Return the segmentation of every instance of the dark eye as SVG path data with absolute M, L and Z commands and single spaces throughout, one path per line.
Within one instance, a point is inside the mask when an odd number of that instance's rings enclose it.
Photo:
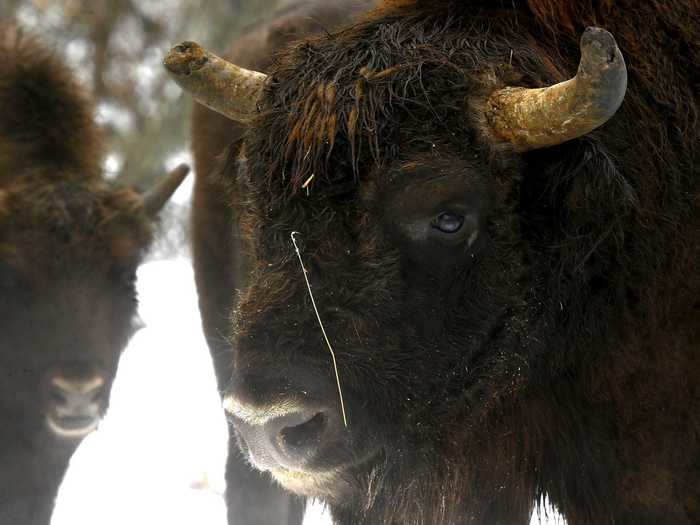
M 445 212 L 435 218 L 431 223 L 432 227 L 444 233 L 452 234 L 458 232 L 464 224 L 465 219 L 463 215 Z

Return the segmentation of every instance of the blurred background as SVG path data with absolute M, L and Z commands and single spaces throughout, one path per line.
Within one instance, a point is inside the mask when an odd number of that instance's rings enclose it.
M 105 172 L 118 183 L 147 187 L 150 180 L 161 175 L 166 160 L 187 150 L 188 121 L 191 105 L 176 85 L 168 80 L 161 64 L 164 55 L 171 46 L 185 39 L 195 40 L 214 50 L 223 50 L 245 28 L 289 2 L 285 0 L 225 0 L 211 1 L 181 0 L 1 0 L 0 5 L 0 18 L 14 18 L 26 29 L 39 35 L 46 44 L 61 53 L 97 101 L 97 116 L 109 140 L 109 150 L 105 160 Z
M 227 434 L 208 352 L 201 331 L 189 254 L 189 206 L 193 178 L 191 174 L 163 213 L 159 238 L 138 276 L 141 316 L 147 327 L 136 334 L 122 358 L 112 392 L 111 407 L 99 429 L 85 439 L 74 456 L 58 497 L 52 525 L 183 524 L 226 525 L 223 476 Z M 212 50 L 222 52 L 247 27 L 291 1 L 287 0 L 0 0 L 0 19 L 13 19 L 63 57 L 96 101 L 96 116 L 108 140 L 104 164 L 105 176 L 115 184 L 144 188 L 180 162 L 192 163 L 189 148 L 190 98 L 167 78 L 161 63 L 166 51 L 182 40 L 196 40 Z M 304 524 L 329 523 L 320 505 L 311 505 Z M 560 522 L 550 510 L 541 523 Z
M 97 118 L 108 140 L 104 166 L 105 176 L 119 185 L 130 185 L 141 189 L 151 187 L 151 182 L 182 161 L 189 162 L 189 119 L 192 105 L 190 99 L 167 77 L 161 63 L 166 52 L 175 44 L 183 40 L 196 40 L 212 50 L 223 51 L 248 26 L 290 2 L 285 0 L 77 0 L 1 0 L 0 19 L 16 20 L 26 30 L 40 36 L 42 41 L 61 55 L 96 101 Z M 156 251 L 161 257 L 165 251 L 172 256 L 188 245 L 186 222 L 189 199 L 184 198 L 163 215 L 163 230 L 170 234 L 161 240 Z M 191 189 L 191 176 L 184 185 Z

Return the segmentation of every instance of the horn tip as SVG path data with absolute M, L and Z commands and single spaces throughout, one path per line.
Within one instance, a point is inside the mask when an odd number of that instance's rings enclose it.
M 191 169 L 189 165 L 185 163 L 181 163 L 169 172 L 167 178 L 177 187 L 187 176 L 190 173 Z
M 194 71 L 202 68 L 208 61 L 206 50 L 194 41 L 184 41 L 175 46 L 168 52 L 163 61 L 164 66 L 171 74 L 188 76 Z
M 582 54 L 587 56 L 599 62 L 610 64 L 621 58 L 621 54 L 614 38 L 612 34 L 606 30 L 598 27 L 589 26 L 585 30 L 581 37 L 580 46 Z
M 189 165 L 185 163 L 181 163 L 175 168 L 174 168 L 173 172 L 180 174 L 184 177 L 188 175 L 190 173 L 191 169 Z
M 153 188 L 144 194 L 142 202 L 143 208 L 148 215 L 155 216 L 161 210 L 168 200 L 178 188 L 190 172 L 190 167 L 187 163 L 182 163 L 167 173 L 167 176 L 162 180 Z

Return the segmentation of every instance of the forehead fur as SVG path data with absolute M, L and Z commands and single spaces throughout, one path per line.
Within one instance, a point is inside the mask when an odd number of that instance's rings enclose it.
M 579 2 L 567 0 L 434 0 L 382 0 L 379 4 L 380 8 L 377 12 L 408 8 L 418 7 L 429 11 L 447 6 L 456 11 L 473 9 L 476 5 L 509 7 L 514 10 L 526 6 L 538 20 L 542 24 L 561 31 L 576 33 L 576 23 L 590 13 L 591 8 L 600 11 L 602 16 L 609 17 L 617 6 L 615 0 L 600 0 L 596 2 Z
M 257 148 L 268 177 L 282 177 L 296 192 L 313 176 L 312 188 L 337 183 L 391 162 L 407 151 L 423 150 L 429 153 L 437 142 L 448 142 L 458 151 L 479 149 L 484 141 L 479 130 L 479 115 L 475 115 L 470 101 L 483 99 L 504 82 L 537 84 L 548 81 L 555 73 L 543 61 L 532 44 L 514 28 L 493 24 L 493 9 L 476 8 L 467 16 L 458 16 L 436 9 L 429 15 L 407 6 L 400 14 L 385 11 L 380 18 L 370 19 L 337 34 L 316 37 L 284 52 L 277 58 L 267 102 L 268 109 L 254 130 L 253 151 Z M 279 155 L 279 137 L 284 137 L 283 156 Z M 483 38 L 484 34 L 492 35 L 487 46 Z M 512 48 L 519 51 L 514 59 Z
M 139 196 L 131 190 L 114 190 L 102 182 L 86 183 L 36 181 L 33 177 L 24 177 L 21 181 L 9 188 L 1 191 L 4 196 L 1 210 L 4 215 L 0 231 L 0 254 L 10 255 L 14 259 L 20 258 L 20 264 L 30 264 L 24 258 L 31 257 L 35 264 L 47 264 L 77 257 L 85 261 L 97 261 L 125 263 L 138 257 L 150 241 L 152 233 L 151 223 L 139 206 Z M 46 258 L 37 262 L 37 257 Z

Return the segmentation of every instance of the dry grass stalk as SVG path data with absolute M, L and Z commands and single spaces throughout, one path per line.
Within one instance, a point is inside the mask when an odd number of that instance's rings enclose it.
M 339 375 L 335 354 L 326 332 L 322 321 L 312 292 L 310 283 L 308 279 L 307 271 L 304 265 L 299 248 L 294 235 L 299 235 L 299 233 L 294 230 L 291 234 L 291 239 L 301 266 L 303 275 L 312 304 L 324 338 L 331 355 L 339 396 L 343 421 L 346 428 L 348 426 L 347 421 Z

